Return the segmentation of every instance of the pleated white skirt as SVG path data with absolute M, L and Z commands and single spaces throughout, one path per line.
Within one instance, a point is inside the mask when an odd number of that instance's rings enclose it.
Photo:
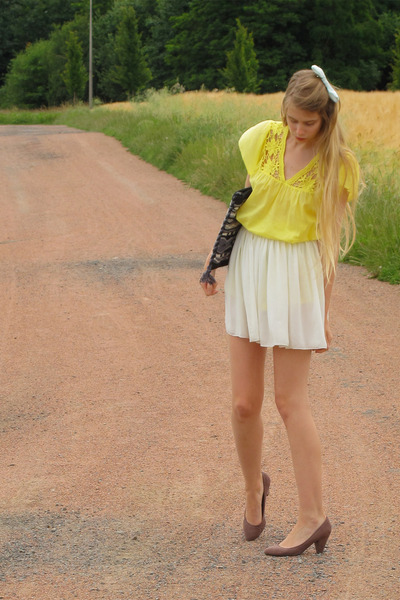
M 325 307 L 323 274 L 317 242 L 313 241 L 292 244 L 256 236 L 242 227 L 236 240 L 230 260 L 225 285 L 225 320 L 227 333 L 231 335 L 246 338 L 265 347 L 277 346 L 294 349 L 312 349 L 327 348 L 324 329 L 324 315 Z

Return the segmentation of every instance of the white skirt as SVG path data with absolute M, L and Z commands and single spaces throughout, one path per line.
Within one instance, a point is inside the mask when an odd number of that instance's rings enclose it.
M 225 286 L 225 320 L 227 333 L 231 335 L 246 338 L 265 347 L 272 347 L 276 346 L 294 349 L 318 349 L 327 347 L 324 328 L 325 300 L 322 267 L 317 242 L 313 241 L 291 244 L 286 242 L 273 240 L 254 235 L 242 227 L 237 237 L 230 259 Z

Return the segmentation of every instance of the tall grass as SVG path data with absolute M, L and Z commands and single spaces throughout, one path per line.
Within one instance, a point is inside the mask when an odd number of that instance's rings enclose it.
M 400 161 L 396 160 L 382 170 L 375 168 L 367 178 L 367 184 L 358 206 L 356 215 L 357 235 L 355 243 L 344 260 L 353 264 L 361 265 L 367 268 L 372 277 L 395 284 L 400 284 Z
M 149 94 L 143 102 L 121 103 L 95 108 L 90 111 L 85 107 L 72 108 L 56 113 L 50 112 L 46 122 L 43 113 L 13 113 L 8 122 L 6 113 L 0 113 L 0 122 L 60 123 L 92 131 L 99 131 L 116 138 L 130 151 L 203 192 L 228 203 L 233 191 L 244 186 L 245 170 L 239 152 L 237 142 L 242 132 L 252 125 L 262 120 L 279 118 L 283 93 L 262 96 L 244 95 L 222 92 L 192 92 L 174 95 L 164 91 Z M 350 145 L 356 152 L 363 170 L 366 186 L 360 200 L 356 217 L 358 234 L 356 242 L 345 261 L 365 266 L 373 276 L 391 283 L 400 283 L 400 120 L 400 92 L 359 92 L 341 91 L 342 119 Z

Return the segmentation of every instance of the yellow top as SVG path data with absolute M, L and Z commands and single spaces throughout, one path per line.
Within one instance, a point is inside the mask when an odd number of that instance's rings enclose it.
M 305 167 L 292 177 L 286 180 L 284 172 L 284 156 L 289 128 L 280 122 L 264 121 L 246 131 L 239 140 L 239 147 L 249 176 L 253 192 L 237 213 L 237 219 L 247 230 L 262 237 L 294 243 L 314 240 L 318 239 L 316 222 L 319 199 L 316 193 L 318 173 L 318 154 Z M 342 166 L 339 173 L 340 187 L 348 192 L 348 201 L 353 200 L 358 183 L 354 181 L 351 171 Z

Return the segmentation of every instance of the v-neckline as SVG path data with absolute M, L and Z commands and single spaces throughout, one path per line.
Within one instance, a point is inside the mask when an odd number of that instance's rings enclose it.
M 312 169 L 311 168 L 314 164 L 318 158 L 318 153 L 301 169 L 299 171 L 289 178 L 286 178 L 285 173 L 285 164 L 284 162 L 289 131 L 289 127 L 287 125 L 284 129 L 281 146 L 280 159 L 279 161 L 280 165 L 280 176 L 282 180 L 286 183 L 290 183 L 294 180 L 301 176 L 305 172 Z

